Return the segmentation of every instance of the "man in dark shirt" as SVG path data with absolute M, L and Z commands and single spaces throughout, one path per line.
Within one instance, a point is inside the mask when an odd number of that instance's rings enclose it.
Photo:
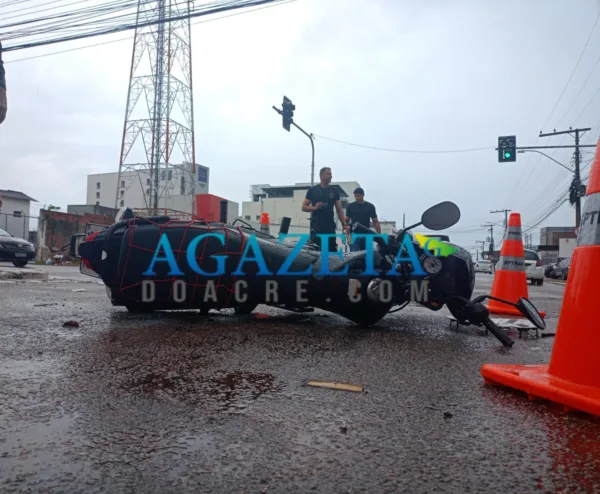
M 317 234 L 335 234 L 334 207 L 342 224 L 343 229 L 346 225 L 346 220 L 341 203 L 339 191 L 335 188 L 330 186 L 332 178 L 331 168 L 325 167 L 320 170 L 320 183 L 308 189 L 305 199 L 302 205 L 302 211 L 311 213 L 310 227 L 311 233 L 311 241 L 317 244 L 321 249 L 321 239 Z M 330 252 L 334 252 L 338 251 L 336 237 L 330 237 L 326 250 Z
M 2 45 L 0 41 L 0 124 L 5 120 L 7 111 L 6 83 L 5 78 L 5 72 L 3 63 L 2 58 Z
M 364 190 L 360 187 L 354 190 L 355 202 L 349 204 L 346 213 L 350 222 L 355 223 L 360 223 L 362 226 L 370 228 L 371 219 L 375 230 L 378 234 L 381 234 L 381 227 L 378 220 L 375 206 L 371 203 L 364 200 Z M 350 249 L 352 251 L 366 250 L 365 237 L 359 237 L 351 244 Z

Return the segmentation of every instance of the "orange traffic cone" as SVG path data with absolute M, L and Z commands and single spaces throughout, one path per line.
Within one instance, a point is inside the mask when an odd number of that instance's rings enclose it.
M 270 233 L 270 228 L 269 224 L 270 224 L 269 220 L 269 216 L 267 212 L 263 212 L 260 219 L 260 232 L 269 235 Z
M 513 365 L 487 364 L 482 367 L 481 373 L 487 383 L 497 383 L 529 393 L 530 397 L 537 397 L 561 404 L 566 409 L 571 408 L 600 417 L 600 359 L 597 354 L 600 347 L 600 321 L 595 311 L 598 297 L 597 279 L 594 275 L 600 271 L 600 144 L 599 140 L 587 190 L 576 245 L 574 249 L 553 348 L 549 365 Z
M 519 213 L 512 213 L 509 218 L 506 232 L 501 248 L 500 257 L 495 269 L 495 274 L 491 292 L 491 296 L 517 303 L 521 297 L 528 298 L 528 291 L 524 260 L 524 248 L 522 239 L 521 218 Z M 491 315 L 503 315 L 523 317 L 520 311 L 501 302 L 489 299 L 488 308 Z M 540 311 L 541 316 L 545 318 L 545 313 Z

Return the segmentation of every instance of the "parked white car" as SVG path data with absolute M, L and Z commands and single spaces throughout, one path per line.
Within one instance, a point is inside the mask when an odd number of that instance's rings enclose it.
M 541 260 L 537 252 L 533 250 L 525 249 L 524 252 L 524 259 L 527 279 L 533 284 L 542 285 L 544 280 L 545 269 Z
M 487 260 L 477 260 L 474 264 L 475 272 L 482 272 L 492 274 L 493 272 L 493 267 L 491 261 Z

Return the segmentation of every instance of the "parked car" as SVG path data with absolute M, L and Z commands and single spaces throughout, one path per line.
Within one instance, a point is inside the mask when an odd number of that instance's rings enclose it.
M 546 266 L 545 265 L 544 272 L 544 276 L 547 277 L 551 278 L 552 277 L 552 273 L 554 269 L 557 265 L 558 264 L 554 263 Z
M 539 255 L 536 251 L 528 249 L 524 249 L 524 259 L 526 274 L 527 279 L 531 281 L 532 284 L 542 285 L 544 280 L 545 270 L 543 264 Z
M 477 260 L 474 264 L 475 272 L 482 272 L 492 274 L 493 272 L 493 266 L 490 260 Z
M 560 261 L 554 268 L 551 273 L 551 277 L 556 279 L 567 280 L 568 276 L 569 269 L 571 262 L 571 258 L 567 258 Z
M 29 261 L 34 260 L 36 255 L 34 245 L 26 240 L 14 236 L 4 230 L 0 229 L 0 261 L 12 261 L 13 264 L 18 267 L 23 267 L 27 265 Z

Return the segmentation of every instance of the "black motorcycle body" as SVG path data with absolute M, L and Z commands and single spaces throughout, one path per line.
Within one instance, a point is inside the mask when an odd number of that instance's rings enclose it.
M 455 296 L 469 300 L 474 290 L 475 277 L 471 255 L 459 246 L 451 244 L 456 250 L 450 256 L 438 258 L 435 272 L 427 272 L 421 276 L 414 276 L 414 266 L 408 262 L 399 263 L 393 273 L 391 269 L 406 235 L 420 261 L 425 261 L 427 254 L 407 229 L 385 241 L 379 239 L 372 253 L 374 273 L 365 275 L 368 251 L 349 252 L 340 257 L 337 253 L 322 254 L 315 245 L 292 246 L 282 243 L 279 238 L 257 232 L 251 228 L 200 221 L 180 221 L 165 217 L 141 218 L 130 215 L 80 244 L 78 254 L 87 267 L 96 272 L 106 286 L 112 305 L 126 307 L 131 311 L 235 309 L 238 313 L 248 313 L 261 304 L 302 312 L 320 309 L 337 314 L 360 325 L 373 325 L 384 317 L 396 306 L 404 307 L 412 300 L 432 310 L 439 310 L 446 304 L 453 314 L 460 314 L 460 308 L 447 300 Z M 422 224 L 429 228 L 442 229 L 453 225 L 461 214 L 453 203 L 442 203 L 424 213 Z M 169 241 L 176 267 L 164 260 L 152 262 L 161 238 Z M 250 259 L 240 265 L 249 243 L 258 248 L 268 273 L 261 273 L 258 262 Z M 449 221 L 443 219 L 445 206 L 455 216 Z M 353 232 L 364 233 L 370 231 L 359 225 L 353 225 Z M 206 234 L 194 247 L 189 245 L 195 238 Z M 421 290 L 419 300 L 414 299 L 415 285 Z M 224 266 L 220 275 L 214 275 L 221 262 Z M 247 251 L 247 257 L 254 257 L 256 248 Z M 330 274 L 323 274 L 325 264 Z M 426 290 L 419 284 L 425 281 Z M 404 259 L 409 256 L 404 248 Z

